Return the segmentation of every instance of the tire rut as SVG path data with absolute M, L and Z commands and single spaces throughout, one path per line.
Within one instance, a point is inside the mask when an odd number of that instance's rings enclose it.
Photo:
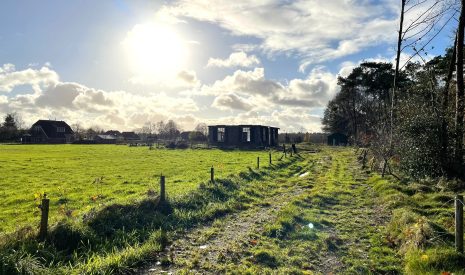
M 219 270 L 215 270 L 215 264 L 225 262 L 236 262 L 245 256 L 243 252 L 248 250 L 247 248 L 253 246 L 256 240 L 252 237 L 264 231 L 264 226 L 272 220 L 274 220 L 281 209 L 290 202 L 292 197 L 300 195 L 303 191 L 308 189 L 302 186 L 296 185 L 283 189 L 280 193 L 267 198 L 261 203 L 238 213 L 233 214 L 221 219 L 215 226 L 211 224 L 197 228 L 176 240 L 158 255 L 158 262 L 140 274 L 157 274 L 162 273 L 175 274 L 180 270 L 186 268 L 195 273 L 208 274 L 217 274 Z M 162 259 L 168 259 L 171 265 L 163 266 Z M 206 232 L 214 232 L 209 236 Z

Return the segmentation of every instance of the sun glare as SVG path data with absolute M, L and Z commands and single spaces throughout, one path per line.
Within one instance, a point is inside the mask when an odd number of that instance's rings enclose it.
M 173 29 L 166 26 L 154 24 L 141 24 L 135 26 L 128 34 L 123 43 L 125 45 L 131 67 L 135 74 L 139 77 L 161 79 L 175 75 L 183 69 L 187 56 L 187 51 L 184 42 Z

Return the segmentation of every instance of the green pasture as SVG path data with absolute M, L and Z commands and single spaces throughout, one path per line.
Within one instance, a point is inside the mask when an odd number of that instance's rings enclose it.
M 215 177 L 222 178 L 256 167 L 258 156 L 261 160 L 261 166 L 268 167 L 268 151 L 241 151 L 237 150 L 225 151 L 217 149 L 192 149 L 180 150 L 158 149 L 150 150 L 146 147 L 131 147 L 120 145 L 0 145 L 0 227 L 0 232 L 9 232 L 26 225 L 36 226 L 39 220 L 39 195 L 45 193 L 51 199 L 50 208 L 51 223 L 65 216 L 75 216 L 92 209 L 115 203 L 130 203 L 147 196 L 148 190 L 157 191 L 160 174 L 166 175 L 167 196 L 174 197 L 182 195 L 195 189 L 199 183 L 210 180 L 210 166 L 215 167 Z M 281 153 L 273 152 L 274 161 L 281 157 Z

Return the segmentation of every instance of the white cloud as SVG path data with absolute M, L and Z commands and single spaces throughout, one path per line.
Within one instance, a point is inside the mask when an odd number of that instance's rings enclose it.
M 232 98 L 231 93 L 241 98 L 248 97 L 247 102 L 254 102 L 254 105 L 247 105 L 247 108 L 242 108 L 242 110 L 253 110 L 276 108 L 280 106 L 288 106 L 312 108 L 325 106 L 338 90 L 337 83 L 337 77 L 321 68 L 317 68 L 311 71 L 306 79 L 291 79 L 287 85 L 273 80 L 265 79 L 264 68 L 256 68 L 252 71 L 245 71 L 239 70 L 221 80 L 216 81 L 210 86 L 204 85 L 199 91 L 204 94 L 217 96 L 215 105 L 219 105 L 216 101 L 223 102 L 238 103 L 237 98 Z
M 295 53 L 301 57 L 302 61 L 300 69 L 305 70 L 309 65 L 353 54 L 372 46 L 387 42 L 394 42 L 395 38 L 399 11 L 393 0 L 378 1 L 360 0 L 349 1 L 331 0 L 321 1 L 317 0 L 273 1 L 269 0 L 259 1 L 237 0 L 232 2 L 224 0 L 215 1 L 197 0 L 179 0 L 160 11 L 181 18 L 191 18 L 202 21 L 214 23 L 229 31 L 232 35 L 256 37 L 260 40 L 258 47 L 265 53 L 274 53 L 287 52 Z M 235 49 L 251 49 L 254 45 L 237 45 Z
M 57 73 L 47 67 L 43 67 L 39 70 L 35 70 L 31 68 L 25 70 L 19 71 L 15 71 L 14 65 L 10 64 L 5 64 L 1 70 L 0 68 L 0 92 L 11 92 L 15 86 L 24 85 L 33 85 L 36 89 L 40 85 L 51 85 L 60 81 Z
M 188 87 L 195 87 L 199 85 L 200 85 L 200 81 L 197 78 L 196 72 L 191 70 L 182 70 L 184 71 L 180 71 L 177 76 L 178 80 L 179 80 L 186 85 L 183 86 Z M 181 84 L 178 86 L 182 86 Z
M 79 123 L 86 127 L 97 125 L 106 129 L 112 128 L 124 130 L 129 130 L 141 127 L 147 121 L 157 122 L 161 119 L 174 119 L 182 117 L 187 119 L 186 114 L 196 113 L 199 109 L 195 101 L 190 97 L 173 97 L 164 93 L 142 94 L 134 94 L 124 91 L 109 91 L 94 89 L 78 83 L 58 81 L 58 74 L 54 71 L 47 69 L 45 74 L 43 69 L 35 70 L 30 68 L 22 71 L 4 70 L 5 66 L 2 67 L 4 79 L 23 79 L 15 76 L 31 75 L 35 77 L 27 81 L 8 81 L 8 90 L 14 89 L 18 85 L 28 85 L 33 86 L 38 83 L 49 83 L 49 85 L 41 85 L 36 89 L 32 89 L 30 93 L 8 96 L 0 95 L 0 114 L 15 111 L 21 114 L 27 124 L 31 124 L 39 119 L 55 118 L 66 120 L 71 124 Z M 191 74 L 189 80 L 194 81 L 196 76 Z M 51 79 L 57 82 L 50 81 L 50 76 L 55 76 Z M 193 121 L 191 116 L 188 121 Z
M 212 106 L 217 108 L 221 110 L 225 110 L 232 109 L 239 110 L 248 111 L 252 110 L 254 106 L 250 103 L 250 99 L 245 98 L 241 97 L 234 93 L 229 93 L 227 94 L 222 94 L 215 98 L 214 102 L 213 102 Z
M 12 64 L 10 63 L 6 63 L 8 64 L 4 64 L 1 68 L 0 66 L 0 74 L 5 73 L 7 73 L 11 72 L 15 70 L 15 66 Z
M 202 92 L 206 94 L 211 94 L 215 95 L 223 93 L 223 92 L 232 91 L 250 94 L 268 96 L 272 95 L 276 93 L 284 88 L 280 83 L 270 80 L 266 80 L 264 72 L 264 68 L 256 68 L 252 71 L 247 71 L 239 70 L 235 71 L 233 75 L 228 75 L 222 80 L 217 80 L 214 84 L 210 86 L 204 85 L 202 88 Z
M 207 67 L 251 67 L 260 64 L 260 60 L 254 55 L 252 55 L 248 56 L 247 53 L 246 53 L 242 51 L 238 51 L 240 52 L 235 52 L 230 54 L 230 56 L 226 59 L 210 58 L 208 61 Z
M 339 66 L 340 69 L 338 75 L 342 77 L 347 77 L 353 70 L 358 64 L 354 62 L 350 61 L 344 61 L 346 62 L 342 62 Z
M 2 95 L 0 95 L 0 105 L 3 104 L 7 104 L 8 102 L 8 98 L 6 96 Z

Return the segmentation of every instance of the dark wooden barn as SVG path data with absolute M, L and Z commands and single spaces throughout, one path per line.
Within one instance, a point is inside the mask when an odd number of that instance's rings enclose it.
M 74 139 L 74 133 L 70 126 L 66 122 L 62 121 L 46 120 L 39 120 L 33 124 L 29 131 L 29 135 L 23 136 L 22 142 L 25 143 L 71 143 Z
M 339 133 L 334 133 L 327 136 L 327 144 L 331 146 L 344 146 L 348 145 L 348 138 L 346 135 Z
M 208 126 L 208 139 L 210 144 L 221 147 L 255 148 L 278 146 L 278 132 L 279 128 L 260 125 L 214 125 L 212 126 Z

